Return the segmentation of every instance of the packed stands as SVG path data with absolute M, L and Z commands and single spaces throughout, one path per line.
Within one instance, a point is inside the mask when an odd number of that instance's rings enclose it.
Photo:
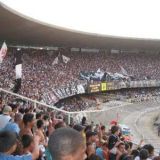
M 15 158 L 24 159 L 38 159 L 43 160 L 60 159 L 85 159 L 90 160 L 94 159 L 101 160 L 121 160 L 154 159 L 158 158 L 154 152 L 154 146 L 151 144 L 142 145 L 142 140 L 139 145 L 134 146 L 132 140 L 127 138 L 123 133 L 123 128 L 116 122 L 112 123 L 108 130 L 105 125 L 107 124 L 96 124 L 93 122 L 88 122 L 87 118 L 83 117 L 82 121 L 78 123 L 72 120 L 70 124 L 67 124 L 65 115 L 60 113 L 58 114 L 50 109 L 43 107 L 36 108 L 28 103 L 24 102 L 24 104 L 14 103 L 12 97 L 2 95 L 3 103 L 0 104 L 0 159 L 11 159 Z M 134 55 L 125 53 L 117 54 L 95 53 L 87 53 L 66 52 L 62 54 L 70 58 L 70 62 L 64 63 L 60 56 L 58 63 L 53 65 L 53 61 L 59 55 L 58 51 L 52 54 L 42 50 L 22 50 L 23 56 L 22 54 L 23 69 L 21 89 L 18 93 L 30 98 L 34 100 L 43 101 L 43 94 L 57 88 L 72 86 L 88 82 L 79 79 L 79 73 L 82 71 L 97 71 L 99 68 L 104 71 L 114 73 L 121 73 L 121 65 L 127 71 L 128 75 L 134 76 L 136 81 L 141 80 L 159 80 L 159 65 L 158 61 L 160 56 L 156 54 L 152 55 L 149 54 L 145 55 L 143 53 Z M 63 100 L 63 99 L 56 103 L 56 107 L 70 112 L 87 110 L 92 108 L 92 110 L 97 109 L 97 105 L 101 103 L 106 103 L 111 100 L 124 101 L 135 103 L 154 100 L 160 95 L 160 88 L 149 88 L 137 89 L 132 89 L 115 90 L 102 93 L 97 93 L 89 95 L 77 95 Z M 13 55 L 11 50 L 1 65 L 1 73 L 0 77 L 1 87 L 11 91 L 14 86 L 15 75 L 14 66 L 14 53 L 19 51 L 13 50 Z M 91 83 L 94 84 L 93 80 Z M 74 90 L 75 88 L 70 88 Z
M 66 65 L 59 57 L 59 64 L 52 65 L 53 61 L 59 54 L 57 51 L 51 54 L 46 51 L 40 50 L 32 50 L 26 49 L 22 51 L 22 58 L 23 64 L 22 62 L 23 67 L 22 76 L 22 83 L 20 93 L 21 94 L 30 98 L 34 99 L 41 100 L 44 93 L 49 91 L 54 88 L 59 88 L 62 86 L 66 86 L 73 83 L 78 84 L 84 82 L 78 78 L 81 71 L 96 71 L 100 68 L 103 71 L 114 73 L 116 72 L 120 73 L 121 71 L 120 65 L 127 71 L 128 75 L 134 76 L 136 80 L 152 79 L 152 80 L 156 79 L 160 79 L 159 69 L 160 67 L 159 62 L 160 58 L 159 54 L 147 54 L 141 53 L 137 54 L 125 53 L 114 54 L 100 53 L 91 53 L 85 52 L 87 53 L 67 52 L 63 51 L 63 53 L 60 53 L 70 58 L 70 60 Z M 14 56 L 18 50 L 11 50 L 7 56 L 4 60 L 1 66 L 0 78 L 1 86 L 6 89 L 10 89 L 13 88 L 15 78 L 14 63 Z

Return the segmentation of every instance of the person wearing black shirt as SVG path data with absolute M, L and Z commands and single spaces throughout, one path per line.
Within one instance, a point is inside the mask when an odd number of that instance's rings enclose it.
M 110 151 L 110 154 L 109 159 L 112 160 L 116 160 L 117 148 L 116 147 L 118 144 L 120 140 L 119 139 L 120 128 L 117 126 L 112 126 L 111 131 L 111 135 L 109 137 L 108 143 L 108 147 Z

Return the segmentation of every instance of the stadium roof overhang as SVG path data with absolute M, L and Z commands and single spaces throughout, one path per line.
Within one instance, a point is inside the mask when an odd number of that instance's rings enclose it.
M 133 49 L 150 50 L 154 50 L 159 51 L 160 49 L 160 40 L 133 39 L 133 38 L 112 37 L 95 34 L 91 34 L 83 32 L 79 32 L 58 27 L 40 22 L 38 21 L 25 16 L 9 8 L 0 2 L 0 40 L 1 42 L 5 40 L 7 44 L 14 45 L 38 46 L 60 46 L 69 47 L 90 48 L 94 48 L 113 49 L 111 48 L 118 49 Z

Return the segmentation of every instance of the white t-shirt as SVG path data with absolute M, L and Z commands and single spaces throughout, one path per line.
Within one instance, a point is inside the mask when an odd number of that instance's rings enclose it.
M 1 116 L 0 114 L 0 129 L 3 129 L 11 119 L 12 118 L 8 115 L 6 115 L 2 114 Z

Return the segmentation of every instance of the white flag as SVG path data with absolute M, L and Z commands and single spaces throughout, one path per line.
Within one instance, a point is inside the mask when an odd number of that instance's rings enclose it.
M 70 60 L 70 58 L 63 55 L 62 56 L 63 62 L 67 64 Z
M 18 64 L 18 66 L 17 64 L 15 70 L 16 72 L 16 79 L 20 79 L 22 76 L 22 64 Z
M 97 71 L 97 72 L 101 72 L 100 67 Z
M 57 56 L 52 63 L 53 66 L 57 64 L 58 64 L 59 61 L 58 56 Z
M 121 66 L 120 66 L 122 74 L 124 75 L 128 75 L 127 71 Z
M 7 46 L 5 42 L 3 42 L 0 52 L 0 62 L 1 64 L 3 60 L 6 55 L 7 51 Z

